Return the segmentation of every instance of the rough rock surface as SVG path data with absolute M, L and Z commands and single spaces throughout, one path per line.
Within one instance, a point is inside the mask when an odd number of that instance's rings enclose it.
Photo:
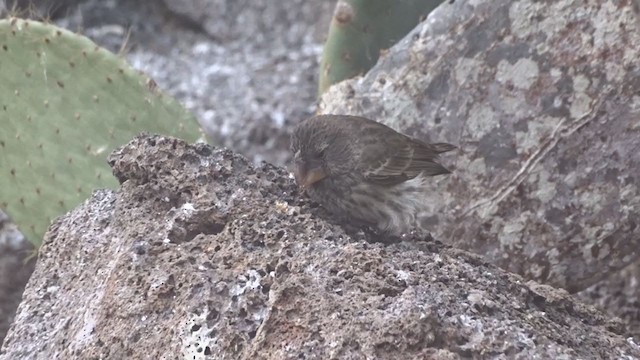
M 109 161 L 122 186 L 117 192 L 98 191 L 80 207 L 58 220 L 48 231 L 34 275 L 29 283 L 14 323 L 2 348 L 0 359 L 102 358 L 117 359 L 203 358 L 222 359 L 411 359 L 508 358 L 513 359 L 640 358 L 640 348 L 633 339 L 627 339 L 623 324 L 574 299 L 564 291 L 529 282 L 487 263 L 476 256 L 435 242 L 413 239 L 387 244 L 367 242 L 364 234 L 349 235 L 341 227 L 323 219 L 321 210 L 304 199 L 286 172 L 269 164 L 255 168 L 243 157 L 204 145 L 191 146 L 172 138 L 140 136 L 113 154 Z
M 476 0 L 447 3 L 433 12 L 425 22 L 389 51 L 365 77 L 341 83 L 323 97 L 322 113 L 366 115 L 419 138 L 460 145 L 459 152 L 444 162 L 454 169 L 454 175 L 432 184 L 433 217 L 430 221 L 435 236 L 443 241 L 484 255 L 495 264 L 529 278 L 575 291 L 582 289 L 638 260 L 640 241 L 640 85 L 640 32 L 631 1 L 586 1 L 578 0 L 540 1 Z
M 609 277 L 604 281 L 598 283 L 576 294 L 576 298 L 586 303 L 595 305 L 597 307 L 606 311 L 610 314 L 621 319 L 627 324 L 631 335 L 636 339 L 640 339 L 640 263 L 634 263 L 621 271 Z

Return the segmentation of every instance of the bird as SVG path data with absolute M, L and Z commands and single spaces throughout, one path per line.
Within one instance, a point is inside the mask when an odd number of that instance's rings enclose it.
M 430 181 L 429 177 L 452 173 L 437 161 L 440 154 L 458 148 L 448 143 L 429 143 L 404 135 L 385 125 L 365 117 L 344 115 L 315 115 L 301 122 L 293 129 L 290 140 L 290 149 L 293 156 L 293 174 L 296 182 L 311 198 L 340 219 L 348 220 L 357 225 L 375 227 L 383 234 L 402 235 L 421 228 L 417 216 L 426 210 L 425 185 Z

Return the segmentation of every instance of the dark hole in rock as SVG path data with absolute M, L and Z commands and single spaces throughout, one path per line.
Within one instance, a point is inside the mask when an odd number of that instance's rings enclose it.
M 276 271 L 276 275 L 281 275 L 285 274 L 289 272 L 288 265 L 287 263 L 282 263 L 278 264 L 275 270 Z
M 141 337 L 140 332 L 136 331 L 130 337 L 130 342 L 135 343 L 139 341 Z
M 265 242 L 261 239 L 257 239 L 257 240 L 252 242 L 252 246 L 253 245 L 259 248 L 265 247 Z M 258 236 L 261 236 L 261 234 L 258 234 Z
M 467 349 L 460 349 L 456 352 L 463 358 L 473 358 L 473 353 L 471 350 Z
M 209 307 L 209 312 L 206 318 L 206 319 L 208 323 L 206 324 L 210 325 L 209 322 L 209 321 L 213 321 L 218 319 L 219 315 L 219 313 L 216 309 Z
M 188 223 L 182 220 L 183 224 L 176 223 L 169 233 L 169 238 L 172 242 L 177 243 L 189 242 L 197 236 L 201 234 L 206 235 L 215 235 L 221 233 L 225 227 L 226 222 L 216 214 L 207 213 L 209 214 L 200 214 L 193 218 L 189 219 Z
M 464 345 L 468 343 L 469 341 L 467 337 L 463 336 L 459 336 L 454 340 L 456 340 L 456 344 L 460 345 Z
M 134 247 L 134 253 L 138 255 L 143 255 L 147 252 L 146 251 L 143 246 L 144 245 L 139 244 Z
M 270 289 L 270 285 L 268 284 L 264 284 L 262 287 L 261 292 L 266 295 L 267 294 L 269 293 Z
M 162 299 L 166 299 L 175 297 L 176 295 L 176 293 L 173 288 L 169 289 L 169 290 L 158 294 L 158 298 Z
M 247 316 L 247 312 L 246 309 L 242 308 L 241 308 L 238 313 L 238 317 L 243 318 Z
M 265 269 L 267 273 L 269 273 L 275 270 L 274 266 L 271 263 L 267 263 Z
M 193 325 L 191 328 L 191 332 L 195 332 L 200 330 L 201 326 L 202 325 L 195 324 L 197 325 Z
M 393 288 L 389 287 L 384 287 L 380 289 L 379 288 L 378 294 L 387 296 L 388 297 L 394 297 L 398 295 L 401 291 L 398 289 Z
M 532 303 L 537 307 L 543 310 L 546 306 L 546 301 L 545 297 L 537 294 L 532 294 Z

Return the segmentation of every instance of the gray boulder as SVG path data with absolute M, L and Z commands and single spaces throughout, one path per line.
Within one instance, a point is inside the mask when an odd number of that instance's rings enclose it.
M 500 267 L 532 279 L 575 291 L 580 290 L 638 260 L 640 240 L 640 136 L 640 33 L 633 3 L 610 0 L 590 2 L 575 0 L 541 1 L 476 0 L 447 2 L 433 12 L 426 21 L 390 50 L 366 76 L 336 85 L 323 97 L 322 113 L 365 115 L 418 138 L 459 145 L 458 153 L 445 158 L 445 164 L 454 169 L 454 175 L 434 182 L 430 189 L 433 218 L 428 219 L 434 236 L 449 244 L 481 254 Z

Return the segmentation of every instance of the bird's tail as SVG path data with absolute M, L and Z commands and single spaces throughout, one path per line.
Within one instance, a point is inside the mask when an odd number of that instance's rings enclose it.
M 430 144 L 433 150 L 438 154 L 450 151 L 458 148 L 454 145 L 453 145 L 446 143 L 433 143 L 435 144 Z

